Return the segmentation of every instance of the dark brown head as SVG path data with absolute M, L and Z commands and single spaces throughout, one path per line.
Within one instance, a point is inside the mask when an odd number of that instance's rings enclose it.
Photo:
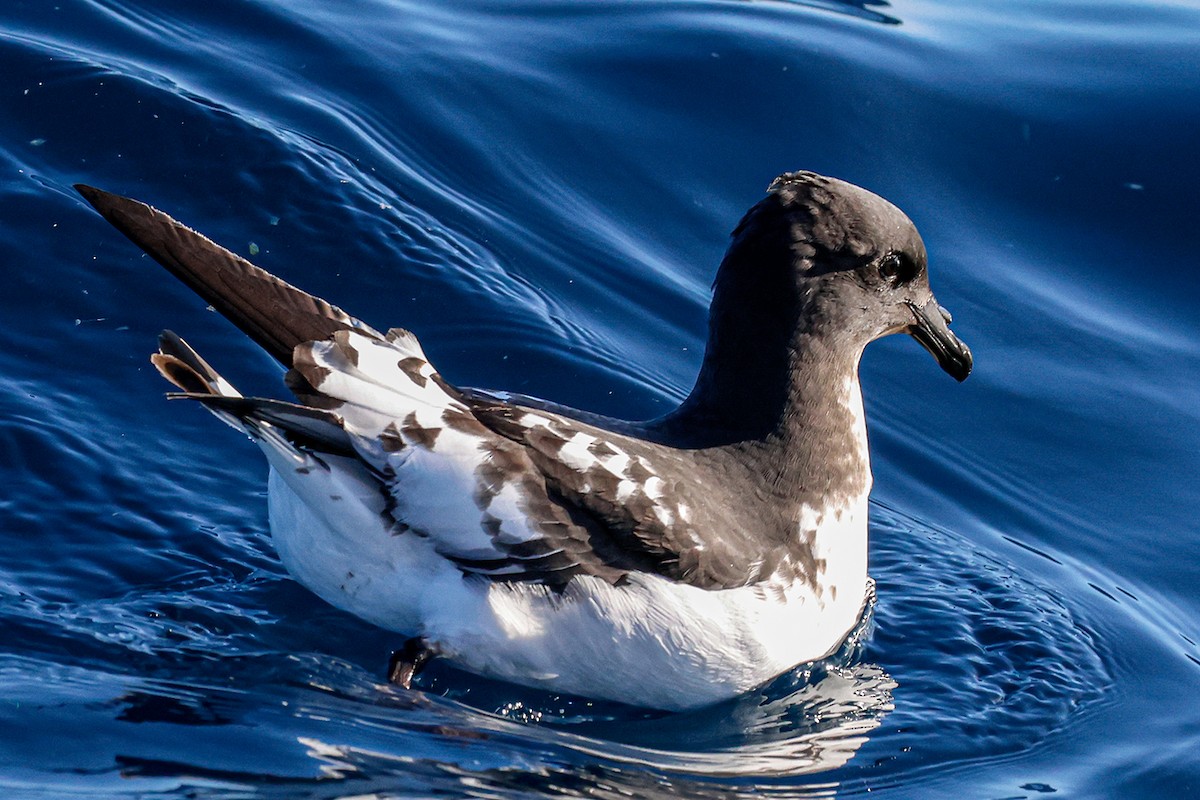
M 860 357 L 868 342 L 891 333 L 907 332 L 925 346 L 947 373 L 961 381 L 971 373 L 971 351 L 949 330 L 950 315 L 938 305 L 928 284 L 925 247 L 912 222 L 894 205 L 855 185 L 809 172 L 780 175 L 770 186 L 766 197 L 749 210 L 733 233 L 732 242 L 715 278 L 705 357 L 691 395 L 660 424 L 672 433 L 708 430 L 712 441 L 755 439 L 785 431 L 804 437 L 813 420 L 828 416 L 838 390 L 856 377 Z
M 796 333 L 812 336 L 819 330 L 855 359 L 869 341 L 896 332 L 907 332 L 927 348 L 946 372 L 961 381 L 969 375 L 973 363 L 969 349 L 949 330 L 950 315 L 938 305 L 928 283 L 926 249 L 913 223 L 895 206 L 871 192 L 846 182 L 808 172 L 784 173 L 769 186 L 768 196 L 751 209 L 734 232 L 732 243 L 715 280 L 709 340 L 738 339 L 743 349 L 756 340 L 759 347 L 796 346 Z

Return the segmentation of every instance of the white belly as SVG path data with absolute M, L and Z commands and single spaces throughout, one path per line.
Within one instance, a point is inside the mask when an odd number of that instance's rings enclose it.
M 489 604 L 498 627 L 483 636 L 465 635 L 455 641 L 457 659 L 472 669 L 522 683 L 640 705 L 672 709 L 695 707 L 730 698 L 760 685 L 798 664 L 830 655 L 858 623 L 867 588 L 865 499 L 859 508 L 845 512 L 835 527 L 825 527 L 818 539 L 818 554 L 829 566 L 815 588 L 800 580 L 787 584 L 774 580 L 742 588 L 712 591 L 676 583 L 656 575 L 632 575 L 627 585 L 615 587 L 594 577 L 576 578 L 559 597 L 539 585 L 501 584 L 489 589 Z

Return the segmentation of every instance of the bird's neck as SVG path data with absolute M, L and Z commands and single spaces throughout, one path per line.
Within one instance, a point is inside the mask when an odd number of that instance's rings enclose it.
M 863 497 L 870 490 L 871 476 L 858 368 L 863 347 L 846 341 L 845 337 L 815 324 L 808 329 L 795 329 L 773 341 L 766 335 L 745 338 L 714 331 L 694 389 L 677 411 L 662 420 L 667 429 L 696 437 L 691 441 L 679 441 L 683 446 L 723 448 L 738 452 L 738 461 L 762 477 L 782 495 L 851 500 Z
M 813 422 L 845 406 L 847 391 L 854 396 L 855 407 L 862 405 L 858 387 L 858 366 L 864 346 L 847 340 L 845 336 L 816 322 L 806 327 L 786 326 L 782 335 L 769 330 L 770 326 L 748 331 L 712 330 L 695 387 L 677 412 L 711 430 L 726 431 L 746 439 L 789 435 L 799 423 Z

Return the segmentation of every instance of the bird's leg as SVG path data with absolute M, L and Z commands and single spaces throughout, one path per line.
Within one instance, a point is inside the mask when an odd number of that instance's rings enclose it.
M 389 660 L 388 673 L 388 681 L 405 689 L 410 689 L 412 680 L 424 667 L 430 659 L 438 654 L 436 648 L 428 644 L 423 637 L 414 637 L 406 640 L 400 649 L 392 652 Z

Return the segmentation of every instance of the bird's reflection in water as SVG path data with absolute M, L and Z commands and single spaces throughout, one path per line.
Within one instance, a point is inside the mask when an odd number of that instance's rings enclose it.
M 833 770 L 848 763 L 893 706 L 892 693 L 897 684 L 879 665 L 857 661 L 863 642 L 871 628 L 871 602 L 858 628 L 838 653 L 824 661 L 801 668 L 738 700 L 691 712 L 650 717 L 600 711 L 588 721 L 580 714 L 555 715 L 559 724 L 517 724 L 443 698 L 428 698 L 455 722 L 439 730 L 447 749 L 423 762 L 445 779 L 453 776 L 470 795 L 491 796 L 491 792 L 514 789 L 558 795 L 598 797 L 658 796 L 731 797 L 767 795 L 795 797 L 829 794 L 837 784 L 789 780 Z M 306 737 L 302 742 L 328 777 L 381 773 L 396 756 Z M 413 766 L 408 757 L 392 766 L 398 773 Z M 498 767 L 493 763 L 506 752 L 515 760 Z M 537 703 L 523 700 L 525 710 Z
M 819 678 L 780 695 L 775 691 L 698 713 L 633 723 L 631 727 L 656 729 L 636 731 L 636 738 L 674 740 L 672 747 L 617 742 L 550 726 L 528 726 L 496 721 L 508 731 L 485 725 L 441 728 L 444 749 L 419 760 L 426 786 L 458 796 L 493 797 L 513 790 L 546 797 L 639 798 L 675 797 L 704 798 L 778 797 L 799 798 L 830 796 L 838 784 L 810 777 L 847 764 L 892 707 L 894 682 L 878 665 L 858 664 L 850 666 L 829 666 Z M 411 757 L 305 738 L 299 741 L 319 764 L 325 780 L 364 782 L 387 795 L 390 778 L 412 779 L 416 765 Z

